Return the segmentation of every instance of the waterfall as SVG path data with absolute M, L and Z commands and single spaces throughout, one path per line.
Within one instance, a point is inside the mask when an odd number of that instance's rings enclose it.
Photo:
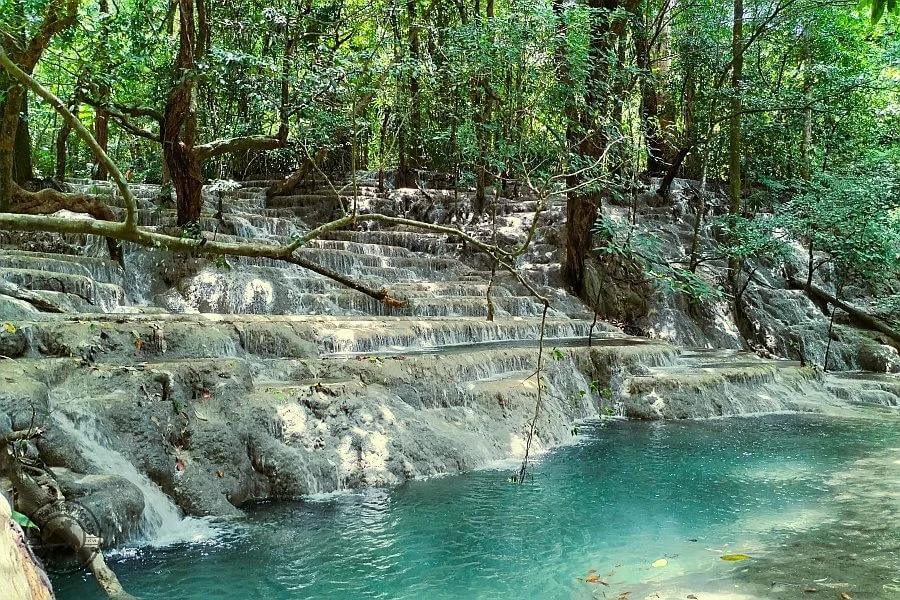
M 161 489 L 145 475 L 137 470 L 131 462 L 105 444 L 93 418 L 85 416 L 74 421 L 59 411 L 54 411 L 53 417 L 60 429 L 78 441 L 84 451 L 85 457 L 102 473 L 120 476 L 135 485 L 142 493 L 144 500 L 144 509 L 138 529 L 140 538 L 136 541 L 138 545 L 166 546 L 181 542 L 195 542 L 211 538 L 214 532 L 209 522 L 203 519 L 192 517 L 183 517 L 179 509 Z

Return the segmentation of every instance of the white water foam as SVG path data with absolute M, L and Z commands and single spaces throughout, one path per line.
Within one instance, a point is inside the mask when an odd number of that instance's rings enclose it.
M 85 456 L 101 473 L 120 476 L 132 483 L 141 491 L 144 499 L 144 509 L 141 522 L 138 529 L 140 537 L 131 543 L 141 546 L 162 547 L 180 543 L 205 541 L 213 537 L 217 532 L 209 520 L 195 517 L 183 517 L 180 510 L 160 488 L 145 475 L 137 470 L 132 463 L 103 443 L 102 436 L 91 418 L 80 419 L 76 422 L 57 411 L 53 416 L 60 428 L 78 440 L 85 452 Z

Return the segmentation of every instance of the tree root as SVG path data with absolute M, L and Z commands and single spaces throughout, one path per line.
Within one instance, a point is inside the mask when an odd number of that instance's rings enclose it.
M 59 517 L 68 514 L 66 503 L 51 472 L 40 464 L 34 464 L 10 451 L 11 444 L 41 436 L 42 429 L 17 430 L 0 437 L 0 458 L 13 485 L 16 497 L 16 508 L 31 519 L 40 529 L 45 539 L 58 539 L 64 541 L 75 553 L 79 560 L 93 572 L 99 585 L 109 598 L 116 600 L 137 600 L 126 592 L 115 574 L 106 564 L 99 547 L 84 542 L 97 538 L 91 532 L 85 531 L 76 519 Z
M 41 215 L 52 214 L 61 210 L 67 210 L 74 213 L 85 213 L 96 219 L 113 222 L 118 221 L 117 217 L 107 205 L 95 196 L 85 194 L 69 193 L 62 192 L 48 188 L 37 192 L 31 192 L 18 187 L 13 194 L 11 212 L 20 214 Z M 106 241 L 110 258 L 124 268 L 124 258 L 120 244 L 115 238 L 107 237 Z

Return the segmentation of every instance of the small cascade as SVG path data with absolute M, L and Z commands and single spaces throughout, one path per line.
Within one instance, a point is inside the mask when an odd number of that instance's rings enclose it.
M 192 517 L 183 517 L 180 510 L 160 488 L 123 456 L 110 448 L 97 427 L 93 417 L 81 415 L 74 421 L 59 411 L 54 411 L 52 415 L 60 429 L 76 439 L 81 444 L 85 456 L 101 473 L 115 475 L 126 479 L 140 490 L 144 499 L 144 509 L 141 522 L 138 527 L 139 538 L 137 542 L 142 545 L 165 546 L 181 542 L 195 542 L 211 538 L 214 532 L 208 521 Z

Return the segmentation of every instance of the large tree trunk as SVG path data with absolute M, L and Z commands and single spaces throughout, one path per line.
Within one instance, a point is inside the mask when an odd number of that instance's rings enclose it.
M 8 211 L 15 184 L 14 180 L 16 141 L 19 124 L 19 109 L 24 93 L 19 86 L 9 86 L 7 78 L 1 77 L 0 81 L 8 91 L 5 101 L 2 105 L 2 113 L 0 113 L 0 211 Z
M 18 185 L 34 178 L 34 172 L 32 158 L 32 146 L 28 118 L 28 102 L 27 93 L 23 93 L 18 118 L 14 148 L 13 179 Z
M 743 40 L 743 0 L 734 0 L 733 15 L 732 46 L 732 83 L 729 120 L 729 214 L 734 217 L 741 213 L 741 142 L 742 100 Z M 738 276 L 741 269 L 740 262 L 737 258 L 729 258 L 729 271 L 732 282 L 736 289 Z
M 620 0 L 590 0 L 589 6 L 596 11 L 591 21 L 591 42 L 588 62 L 590 66 L 586 86 L 585 109 L 576 115 L 573 107 L 568 108 L 569 124 L 567 134 L 570 150 L 575 149 L 585 161 L 596 162 L 604 155 L 608 143 L 607 124 L 600 121 L 606 116 L 614 113 L 610 104 L 611 98 L 604 86 L 614 85 L 613 77 L 618 76 L 610 59 L 611 53 L 624 33 L 625 20 L 619 16 L 611 17 L 612 13 L 620 6 Z M 565 278 L 572 289 L 578 295 L 584 294 L 584 264 L 592 246 L 591 228 L 598 214 L 601 201 L 600 193 L 595 190 L 569 191 L 567 199 L 566 252 Z M 570 189 L 585 183 L 584 177 L 593 176 L 590 172 L 586 175 L 570 175 L 567 184 Z
M 181 139 L 179 126 L 174 115 L 189 105 L 190 100 L 183 95 L 175 93 L 167 104 L 166 113 L 166 121 L 163 128 L 163 140 L 166 166 L 176 194 L 177 225 L 183 227 L 198 221 L 201 215 L 202 203 L 202 179 L 200 165 L 192 149 Z
M 180 79 L 171 92 L 165 108 L 161 134 L 165 161 L 176 194 L 177 216 L 177 225 L 183 227 L 199 221 L 202 205 L 202 178 L 200 164 L 193 147 L 193 128 L 196 106 L 194 99 L 195 83 L 191 72 L 195 66 L 195 49 L 196 32 L 193 0 L 178 0 L 180 25 L 179 32 L 179 49 L 175 64 L 175 70 Z

